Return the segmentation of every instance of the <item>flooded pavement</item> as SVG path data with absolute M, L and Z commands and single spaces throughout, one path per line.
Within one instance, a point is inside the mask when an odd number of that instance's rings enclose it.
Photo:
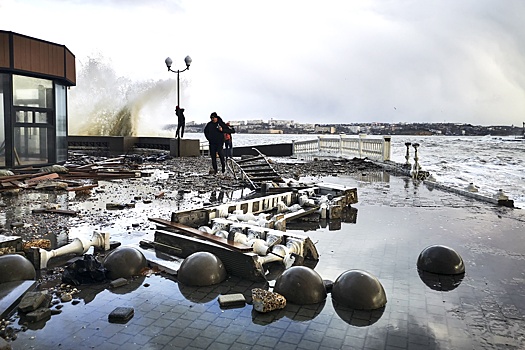
M 81 285 L 72 302 L 61 303 L 61 313 L 17 333 L 17 339 L 10 343 L 14 349 L 317 349 L 525 349 L 525 242 L 522 237 L 525 226 L 525 215 L 522 210 L 497 207 L 452 193 L 444 192 L 407 178 L 395 177 L 383 172 L 361 172 L 348 176 L 326 177 L 323 181 L 357 187 L 359 200 L 348 219 L 331 222 L 304 222 L 293 227 L 294 232 L 308 235 L 315 242 L 320 258 L 315 269 L 323 279 L 335 281 L 341 273 L 351 269 L 365 270 L 379 279 L 387 295 L 387 307 L 372 311 L 351 310 L 336 305 L 329 294 L 325 301 L 314 305 L 288 305 L 283 309 L 264 314 L 256 312 L 251 305 L 251 289 L 268 286 L 233 277 L 217 285 L 206 287 L 185 287 L 167 274 L 153 274 L 135 279 L 127 285 L 111 290 L 107 285 Z M 57 226 L 71 227 L 67 238 L 92 232 L 93 228 L 111 230 L 111 239 L 131 246 L 153 234 L 155 227 L 147 220 L 148 216 L 169 218 L 172 211 L 210 201 L 210 192 L 172 191 L 156 197 L 164 189 L 156 181 L 140 186 L 135 179 L 106 182 L 94 201 L 77 201 L 68 197 L 68 209 L 81 211 L 79 217 L 58 217 Z M 416 265 L 420 251 L 434 244 L 450 246 L 461 255 L 465 264 L 466 275 L 454 280 L 419 273 Z M 217 300 L 219 294 L 242 293 L 249 302 L 243 307 L 221 308 Z M 107 316 L 117 307 L 134 307 L 134 316 L 125 324 L 110 323 Z M 146 250 L 147 259 L 169 260 L 175 270 L 180 261 Z M 134 199 L 136 205 L 116 210 L 106 210 L 105 203 L 129 203 Z M 23 328 L 20 319 L 13 318 L 14 327 Z M 267 282 L 271 288 L 276 283 L 273 279 Z M 22 220 L 24 212 L 14 217 Z M 151 203 L 144 203 L 143 198 L 151 199 Z M 132 193 L 123 191 L 128 185 Z

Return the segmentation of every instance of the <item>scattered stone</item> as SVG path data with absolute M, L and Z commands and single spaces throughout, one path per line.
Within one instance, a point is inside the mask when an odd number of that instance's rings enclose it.
M 28 292 L 22 299 L 18 307 L 20 311 L 25 313 L 33 311 L 39 308 L 41 305 L 46 299 L 45 293 L 43 292 Z
M 55 309 L 50 309 L 51 311 L 51 315 L 57 315 L 62 313 L 62 310 L 57 308 L 53 308 Z
M 252 296 L 253 306 L 256 311 L 264 313 L 279 309 L 283 309 L 286 305 L 286 301 L 285 297 L 278 293 L 272 292 L 259 288 L 253 288 L 252 291 Z
M 51 315 L 51 310 L 48 308 L 41 308 L 34 311 L 30 312 L 25 315 L 25 318 L 28 322 L 32 323 L 37 322 L 42 320 L 46 320 L 50 319 Z
M 128 284 L 128 280 L 125 278 L 119 278 L 110 282 L 109 287 L 112 288 L 116 288 L 121 286 L 126 285 Z
M 72 295 L 69 293 L 64 293 L 60 296 L 60 300 L 63 302 L 68 302 L 72 300 Z
M 48 293 L 44 293 L 44 301 L 41 303 L 40 308 L 49 308 L 51 305 L 52 299 L 53 301 L 53 297 L 52 295 Z
M 134 309 L 130 307 L 118 307 L 112 311 L 109 315 L 107 320 L 111 323 L 127 323 L 134 315 Z

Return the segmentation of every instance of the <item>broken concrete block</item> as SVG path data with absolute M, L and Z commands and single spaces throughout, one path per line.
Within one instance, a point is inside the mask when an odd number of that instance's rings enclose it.
M 244 295 L 240 293 L 239 293 L 234 294 L 221 295 L 218 297 L 219 305 L 222 307 L 230 308 L 239 307 L 244 307 L 246 302 Z
M 109 315 L 108 317 L 108 321 L 112 323 L 125 323 L 129 321 L 134 315 L 134 309 L 130 307 L 118 307 L 112 311 Z
M 283 309 L 286 305 L 286 301 L 285 297 L 278 293 L 272 292 L 259 288 L 253 288 L 252 291 L 252 296 L 253 306 L 256 311 L 264 313 L 279 309 Z
M 121 286 L 126 285 L 128 284 L 128 280 L 125 278 L 118 278 L 112 281 L 111 280 L 109 287 L 112 288 L 120 287 Z
M 20 311 L 25 313 L 33 311 L 39 308 L 41 305 L 46 299 L 45 293 L 41 292 L 28 292 L 22 299 L 18 307 Z
M 46 320 L 50 319 L 51 315 L 51 310 L 48 308 L 41 308 L 34 311 L 30 312 L 25 315 L 25 318 L 28 322 L 32 323 L 37 322 L 42 320 Z

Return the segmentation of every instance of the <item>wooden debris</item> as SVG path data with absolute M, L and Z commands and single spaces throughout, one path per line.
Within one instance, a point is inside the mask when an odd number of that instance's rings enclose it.
M 231 241 L 228 241 L 227 239 L 207 233 L 191 227 L 178 223 L 158 218 L 148 218 L 149 220 L 177 230 L 179 233 L 190 236 L 195 237 L 209 241 L 230 249 L 241 252 L 251 252 L 252 248 L 244 244 Z
M 79 166 L 73 166 L 67 167 L 68 172 L 60 173 L 42 173 L 40 168 L 35 168 L 31 167 L 14 169 L 15 175 L 9 175 L 0 177 L 0 192 L 14 190 L 31 188 L 40 189 L 36 186 L 44 181 L 57 180 L 67 183 L 67 186 L 58 186 L 68 191 L 85 191 L 97 186 L 96 182 L 99 180 L 112 179 L 135 178 L 141 176 L 140 172 L 129 170 L 128 166 L 124 166 L 125 157 L 118 157 L 95 163 Z M 86 184 L 76 180 L 87 180 L 88 178 L 96 183 L 94 184 Z M 41 185 L 42 188 L 51 188 L 54 186 L 45 186 Z
M 48 174 L 39 176 L 29 179 L 25 180 L 25 183 L 29 185 L 38 183 L 39 182 L 47 180 L 55 179 L 59 178 L 59 175 L 56 173 L 52 173 Z
M 52 213 L 68 215 L 72 216 L 76 216 L 78 213 L 79 212 L 70 210 L 62 209 L 54 209 L 48 208 L 50 209 L 34 209 L 33 208 L 32 213 Z
M 33 239 L 33 240 L 23 243 L 23 250 L 28 250 L 32 247 L 35 247 L 45 249 L 50 249 L 51 247 L 51 241 L 48 239 Z

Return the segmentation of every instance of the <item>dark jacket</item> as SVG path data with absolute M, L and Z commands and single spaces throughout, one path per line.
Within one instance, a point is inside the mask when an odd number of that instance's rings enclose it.
M 204 133 L 206 138 L 210 144 L 214 144 L 223 145 L 224 143 L 224 133 L 234 133 L 235 131 L 234 129 L 225 124 L 223 120 L 219 116 L 217 123 L 215 123 L 212 121 L 208 122 L 204 129 Z M 223 129 L 219 131 L 219 125 Z

